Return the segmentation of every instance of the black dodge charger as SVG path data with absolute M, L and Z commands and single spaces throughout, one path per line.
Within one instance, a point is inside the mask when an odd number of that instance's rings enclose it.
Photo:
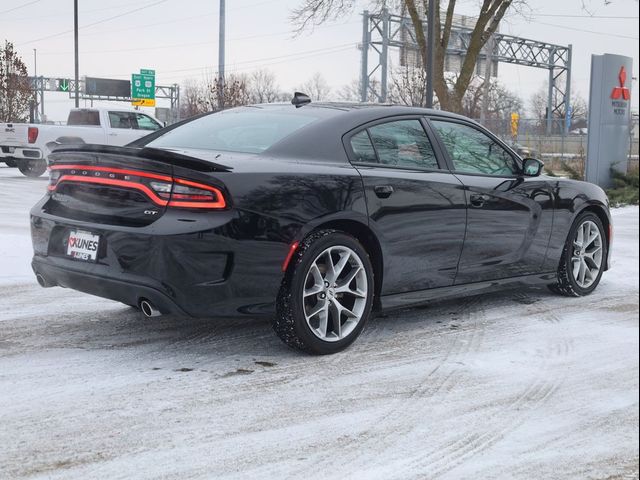
M 593 292 L 609 264 L 612 230 L 607 197 L 599 187 L 591 184 L 541 175 L 542 162 L 531 158 L 523 159 L 488 130 L 464 117 L 440 111 L 405 107 L 306 102 L 298 95 L 292 104 L 255 105 L 209 114 L 168 127 L 122 148 L 86 145 L 60 148 L 49 156 L 50 181 L 47 194 L 32 208 L 33 269 L 41 286 L 64 286 L 138 307 L 148 316 L 172 313 L 187 316 L 271 315 L 275 332 L 286 344 L 318 355 L 343 350 L 359 335 L 372 311 L 412 305 L 438 297 L 472 293 L 515 282 L 542 283 L 561 295 L 580 296 Z

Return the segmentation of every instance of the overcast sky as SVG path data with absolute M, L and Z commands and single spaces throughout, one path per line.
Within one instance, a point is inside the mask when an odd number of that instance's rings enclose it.
M 80 0 L 80 75 L 127 79 L 141 68 L 156 69 L 157 85 L 180 83 L 190 77 L 199 78 L 217 69 L 218 33 L 218 0 L 140 0 L 136 2 L 121 0 Z M 360 65 L 361 12 L 369 2 L 359 1 L 352 15 L 324 25 L 297 37 L 292 36 L 290 11 L 303 0 L 227 0 L 227 71 L 250 72 L 258 68 L 268 68 L 275 73 L 282 91 L 291 91 L 316 72 L 321 72 L 335 90 L 358 78 Z M 562 45 L 573 44 L 573 90 L 588 98 L 590 55 L 595 54 L 614 53 L 633 57 L 635 78 L 639 62 L 638 1 L 631 0 L 530 0 L 527 18 L 511 13 L 501 26 L 501 32 Z M 73 77 L 73 0 L 0 0 L 0 39 L 12 41 L 33 75 L 35 47 L 37 51 L 37 74 L 55 77 Z M 499 79 L 528 103 L 530 96 L 546 82 L 547 70 L 500 64 Z M 50 93 L 45 98 L 45 110 L 49 119 L 65 121 L 71 102 L 61 93 Z M 456 13 L 472 15 L 477 11 L 479 0 L 460 0 Z M 638 110 L 638 84 L 634 79 L 632 102 L 634 110 Z

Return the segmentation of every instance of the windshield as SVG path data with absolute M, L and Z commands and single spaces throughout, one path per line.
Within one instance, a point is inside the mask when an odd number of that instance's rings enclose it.
M 239 108 L 208 115 L 187 123 L 170 131 L 148 143 L 147 147 L 162 148 L 181 148 L 250 153 L 261 153 L 288 135 L 320 118 L 311 112 L 302 114 L 294 111 L 285 112 L 281 110 L 271 109 Z

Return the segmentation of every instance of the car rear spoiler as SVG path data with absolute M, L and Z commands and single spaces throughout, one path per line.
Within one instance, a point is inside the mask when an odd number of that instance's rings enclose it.
M 180 166 L 203 172 L 230 172 L 232 168 L 223 165 L 199 158 L 178 153 L 168 150 L 145 147 L 127 147 L 87 144 L 68 145 L 60 144 L 49 156 L 50 161 L 63 160 L 64 153 L 101 153 L 105 154 L 122 155 L 152 160 L 172 165 Z

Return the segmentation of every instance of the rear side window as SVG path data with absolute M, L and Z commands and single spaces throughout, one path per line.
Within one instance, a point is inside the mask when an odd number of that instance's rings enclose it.
M 135 113 L 123 112 L 109 112 L 109 119 L 111 128 L 126 129 L 131 129 L 136 128 L 137 124 L 135 116 Z
M 356 158 L 356 162 L 377 163 L 404 168 L 437 169 L 439 168 L 435 154 L 430 141 L 426 134 L 420 121 L 416 119 L 406 119 L 375 125 L 351 137 L 351 146 Z
M 202 117 L 169 131 L 163 135 L 149 142 L 146 146 L 158 148 L 185 148 L 248 153 L 261 153 L 282 139 L 318 119 L 312 112 L 285 112 L 254 108 L 240 108 L 220 112 Z
M 72 126 L 100 126 L 100 119 L 98 111 L 84 110 L 75 110 L 70 112 L 68 118 L 67 125 Z
M 355 161 L 363 163 L 377 163 L 377 159 L 375 151 L 366 130 L 364 130 L 352 136 L 350 141 L 353 152 L 355 156 Z

